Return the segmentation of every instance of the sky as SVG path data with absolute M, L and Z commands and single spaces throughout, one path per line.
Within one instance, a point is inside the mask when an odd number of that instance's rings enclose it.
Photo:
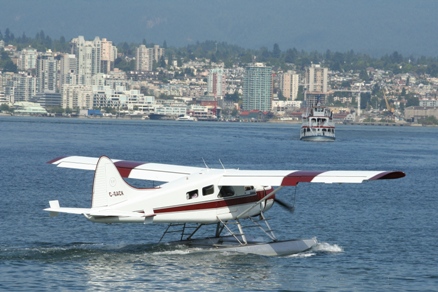
M 82 34 L 88 41 L 97 36 L 110 40 L 115 43 L 126 42 L 141 43 L 145 38 L 146 42 L 162 45 L 165 40 L 168 46 L 181 47 L 190 44 L 210 40 L 236 45 L 244 48 L 257 49 L 265 47 L 272 51 L 274 44 L 278 44 L 282 52 L 292 47 L 299 50 L 324 52 L 328 50 L 340 52 L 354 51 L 375 56 L 380 56 L 396 52 L 406 55 L 438 57 L 438 1 L 434 0 L 215 0 L 41 0 L 0 0 L 0 31 L 4 34 L 6 27 L 17 37 L 23 34 L 33 37 L 41 30 L 53 39 L 63 36 L 69 40 Z

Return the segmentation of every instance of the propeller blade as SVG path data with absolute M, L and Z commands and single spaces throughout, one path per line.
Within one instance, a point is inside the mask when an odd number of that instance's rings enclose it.
M 287 203 L 284 202 L 276 198 L 275 197 L 274 202 L 278 203 L 281 207 L 282 207 L 291 213 L 293 213 L 295 209 L 295 207 L 287 204 Z

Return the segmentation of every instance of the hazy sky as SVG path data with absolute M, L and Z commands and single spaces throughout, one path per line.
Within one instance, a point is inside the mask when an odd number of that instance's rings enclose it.
M 3 34 L 7 27 L 16 37 L 25 34 L 32 37 L 41 30 L 54 39 L 63 36 L 68 40 L 79 35 L 91 40 L 96 36 L 104 37 L 116 43 L 124 41 L 139 43 L 144 39 L 149 43 L 163 44 L 164 39 L 169 46 L 182 46 L 198 41 L 213 40 L 255 49 L 266 47 L 271 50 L 276 42 L 282 51 L 294 47 L 300 50 L 324 52 L 328 49 L 343 52 L 351 50 L 370 54 L 376 56 L 397 51 L 405 55 L 424 55 L 436 57 L 438 49 L 438 1 L 434 0 L 268 0 L 87 0 L 0 0 L 0 30 Z

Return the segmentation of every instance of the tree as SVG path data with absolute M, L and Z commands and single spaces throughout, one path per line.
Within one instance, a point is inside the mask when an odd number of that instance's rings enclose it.
M 280 58 L 281 52 L 281 51 L 278 44 L 276 42 L 273 47 L 273 51 L 272 56 L 274 58 Z
M 419 98 L 417 97 L 410 96 L 408 97 L 407 98 L 406 107 L 415 106 L 419 106 Z

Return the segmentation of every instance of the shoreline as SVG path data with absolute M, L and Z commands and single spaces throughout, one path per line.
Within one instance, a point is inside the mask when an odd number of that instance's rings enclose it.
M 99 117 L 77 116 L 72 117 L 66 116 L 43 116 L 21 115 L 16 115 L 5 113 L 0 113 L 0 117 L 18 117 L 41 118 L 55 118 L 70 119 L 93 120 L 97 120 L 101 119 L 106 120 L 142 120 L 147 121 L 150 119 L 143 119 L 140 117 Z M 383 126 L 394 127 L 438 127 L 438 125 L 425 125 L 413 123 L 401 123 L 379 122 L 365 122 L 361 123 L 357 122 L 350 122 L 348 123 L 338 122 L 334 125 L 341 126 L 375 126 L 379 127 Z M 265 122 L 255 122 L 243 121 L 237 123 L 262 123 L 285 124 L 289 124 L 298 125 L 302 123 L 301 121 L 289 120 L 270 120 Z M 225 122 L 229 123 L 231 121 L 222 121 L 218 120 L 217 122 Z

